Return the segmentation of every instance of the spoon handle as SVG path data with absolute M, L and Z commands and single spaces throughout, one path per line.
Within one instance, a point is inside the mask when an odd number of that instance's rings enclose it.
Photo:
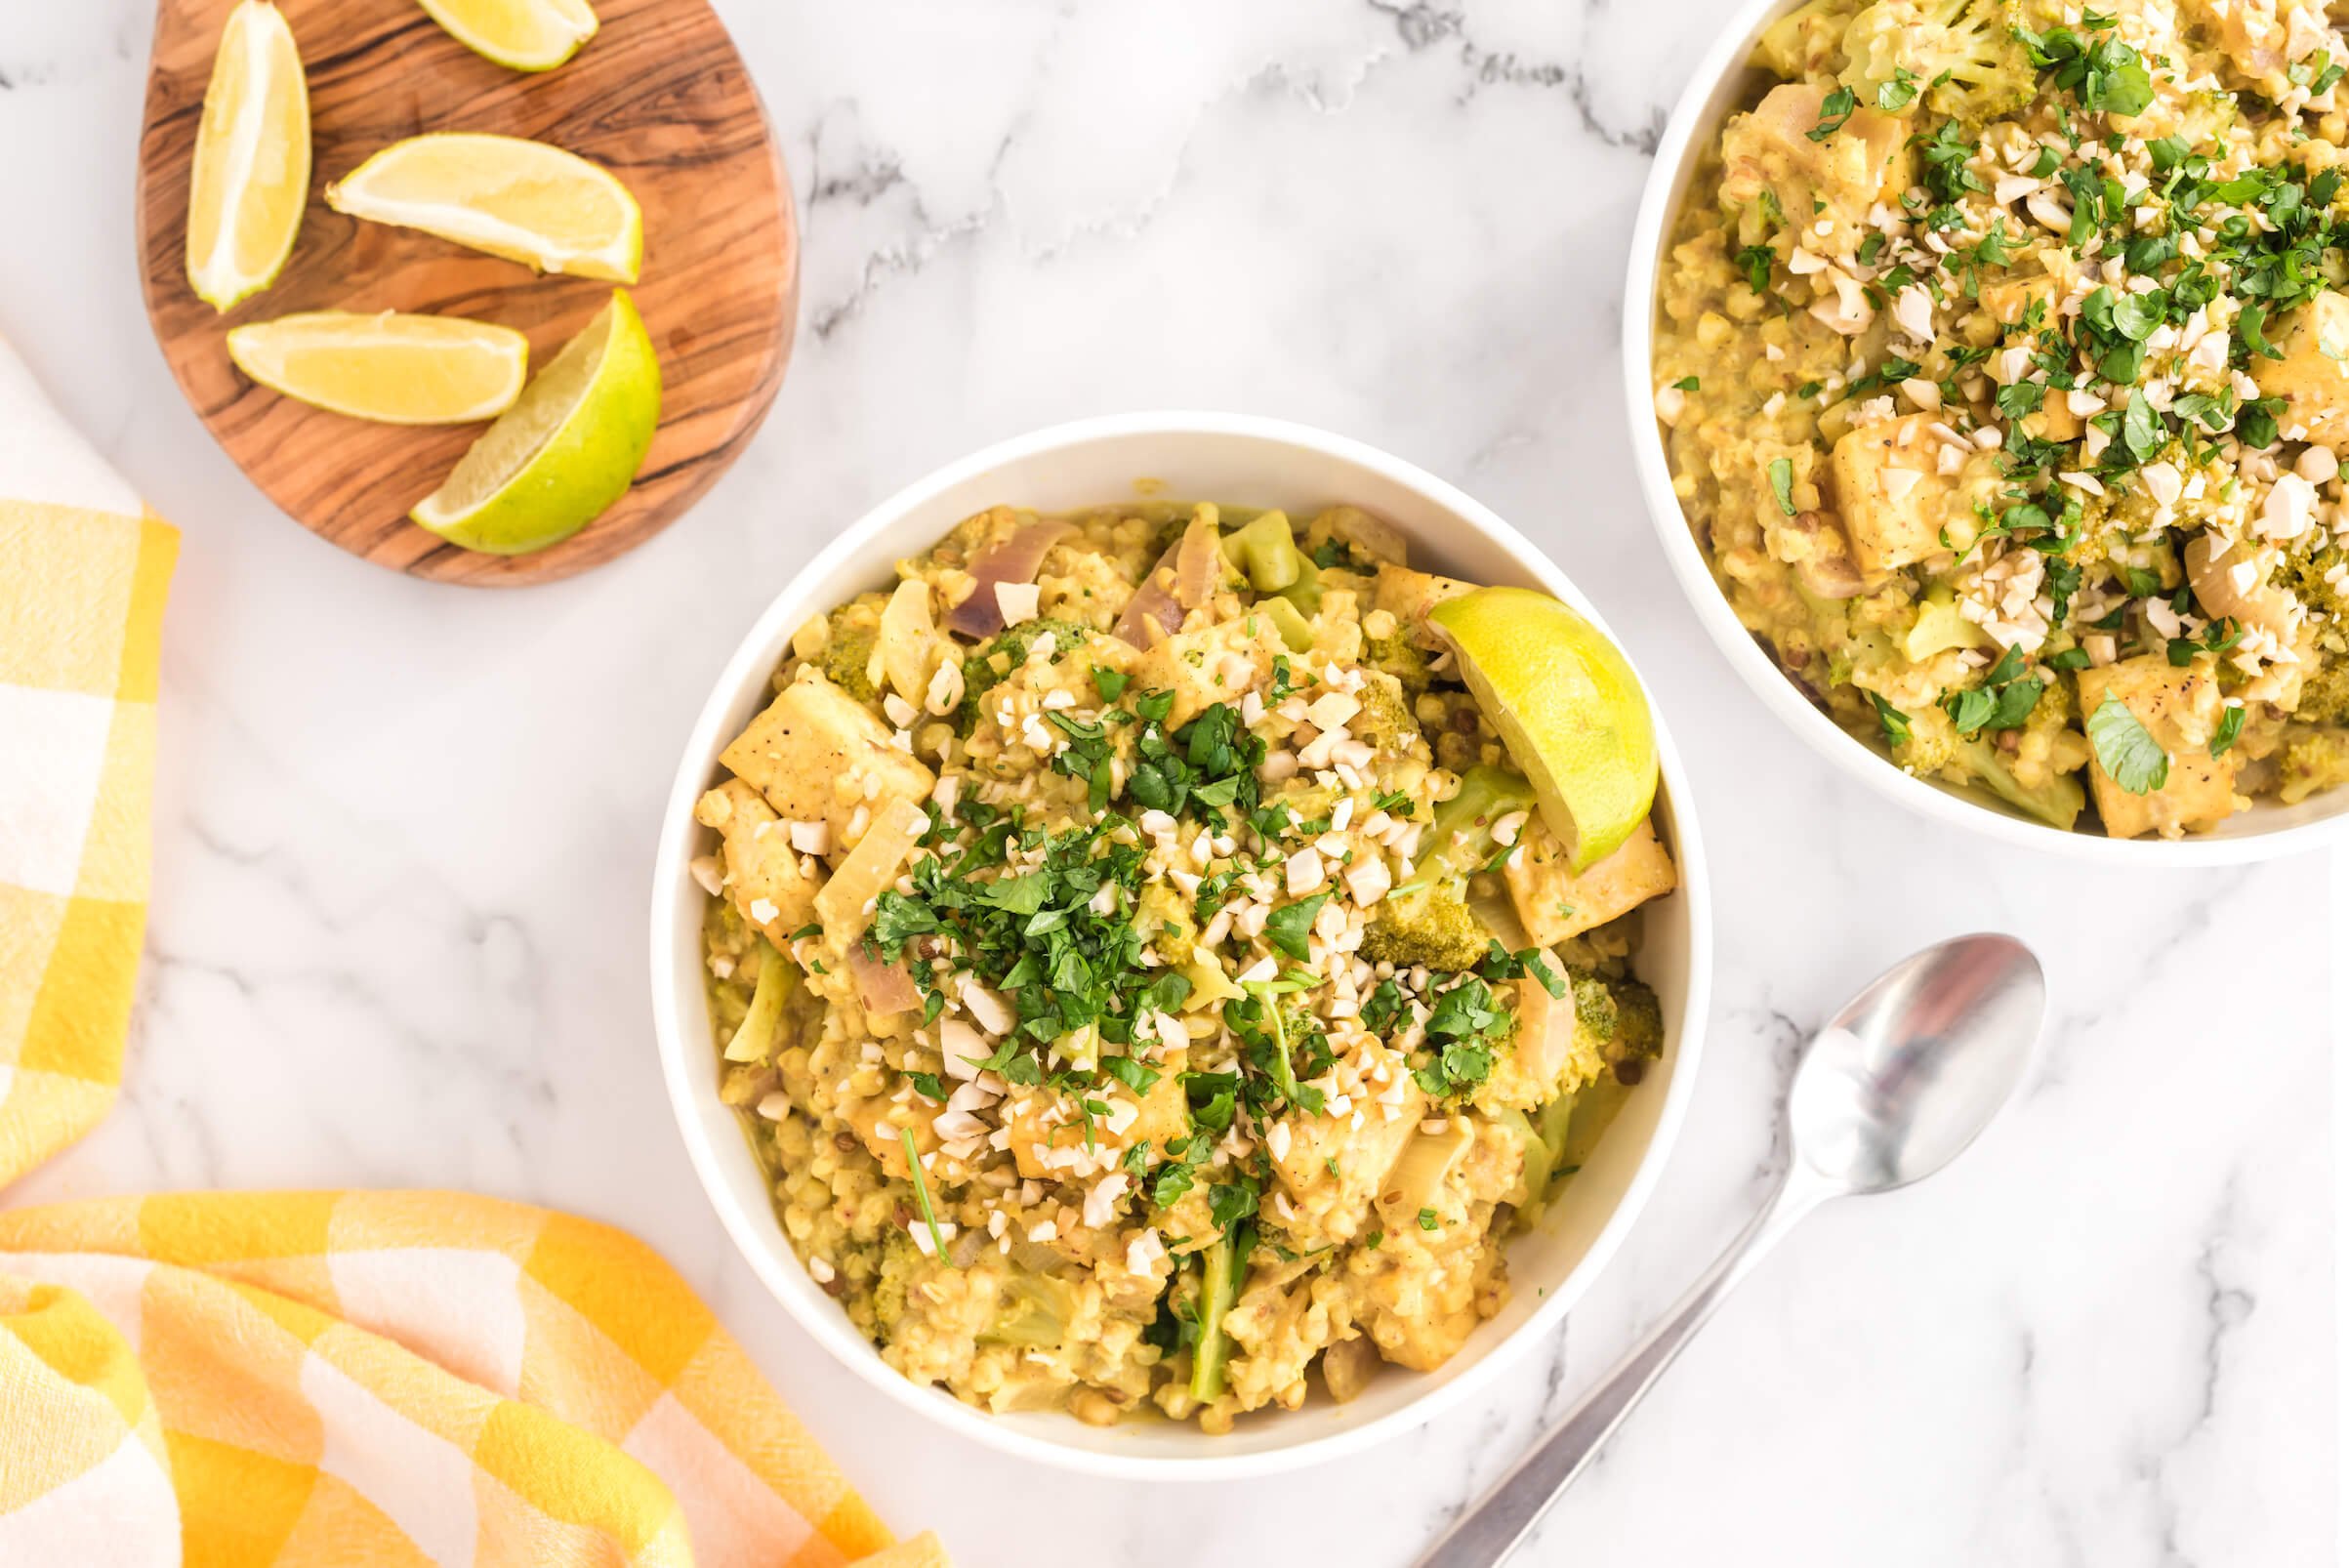
M 1764 1208 L 1677 1303 L 1495 1488 L 1458 1519 L 1418 1563 L 1416 1568 L 1495 1568 L 1514 1551 L 1563 1490 L 1582 1470 L 1728 1294 L 1792 1227 L 1835 1191 L 1797 1166 L 1785 1175 Z

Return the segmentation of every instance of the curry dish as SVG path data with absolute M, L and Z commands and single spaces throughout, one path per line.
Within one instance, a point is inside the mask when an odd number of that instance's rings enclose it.
M 995 1412 L 1060 1408 L 1093 1424 L 1149 1411 L 1221 1432 L 1247 1410 L 1302 1403 L 1315 1368 L 1330 1396 L 1351 1398 L 1382 1364 L 1437 1368 L 1505 1298 L 1504 1238 L 1560 1190 L 1664 1044 L 1658 998 L 1632 974 L 1640 904 L 1674 887 L 1674 863 L 1651 823 L 1578 874 L 1425 615 L 1465 585 L 1412 569 L 1391 524 L 1342 506 L 1295 526 L 1284 514 L 1150 503 L 1055 519 L 1001 507 L 971 517 L 878 590 L 806 623 L 696 812 L 713 839 L 693 870 L 710 895 L 705 939 L 724 1097 L 743 1111 L 790 1244 L 892 1368 Z
M 2206 832 L 2264 796 L 2289 805 L 2349 780 L 2349 525 L 2340 461 L 2349 451 L 2349 195 L 2343 177 L 2349 46 L 2319 0 L 2115 0 L 2086 9 L 2047 0 L 1810 0 L 1768 28 L 1753 62 L 1768 80 L 1698 167 L 1661 274 L 1654 401 L 1680 502 L 1740 619 L 1836 720 L 1914 773 L 1983 790 L 2029 817 L 2122 837 Z

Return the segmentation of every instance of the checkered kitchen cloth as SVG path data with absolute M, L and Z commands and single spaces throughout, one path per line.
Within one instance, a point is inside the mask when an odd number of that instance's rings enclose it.
M 646 1247 L 609 1226 L 462 1193 L 317 1193 L 153 1195 L 0 1212 L 0 1565 L 10 1568 L 478 1564 L 943 1567 L 935 1539 L 892 1540 L 689 1289 Z M 102 1118 L 119 1083 L 146 899 L 159 627 L 178 539 L 63 423 L 0 343 L 0 1187 L 12 1182 Z

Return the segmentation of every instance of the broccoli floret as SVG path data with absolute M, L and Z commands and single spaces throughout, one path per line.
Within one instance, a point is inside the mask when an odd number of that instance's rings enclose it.
M 1620 1011 L 1617 1001 L 1606 980 L 1592 972 L 1575 971 L 1570 974 L 1577 1027 L 1601 1047 L 1614 1042 L 1620 1027 Z
M 1054 636 L 1051 662 L 1056 663 L 1072 651 L 1085 645 L 1092 633 L 1079 623 L 1059 618 L 1040 618 L 1007 629 L 968 658 L 964 663 L 965 698 L 958 712 L 958 727 L 967 736 L 976 725 L 982 714 L 981 698 L 1026 660 L 1037 639 L 1049 631 Z
M 1428 653 L 1415 643 L 1403 629 L 1383 638 L 1365 638 L 1363 661 L 1371 667 L 1395 678 L 1406 692 L 1415 695 L 1427 689 L 1431 683 Z
M 1497 852 L 1493 827 L 1502 818 L 1515 812 L 1536 810 L 1537 801 L 1530 783 L 1523 776 L 1503 767 L 1479 764 L 1464 771 L 1459 792 L 1435 807 L 1430 829 L 1422 842 L 1415 883 L 1441 877 L 1457 884 L 1485 868 Z
M 870 674 L 871 659 L 877 639 L 877 629 L 871 626 L 844 627 L 837 618 L 822 656 L 822 671 L 832 682 L 859 703 L 870 704 L 877 699 L 877 687 Z
M 892 1230 L 886 1240 L 871 1298 L 877 1341 L 886 1344 L 903 1313 L 909 1278 L 923 1263 L 922 1254 L 904 1230 Z
M 2293 717 L 2306 722 L 2324 724 L 2349 725 L 2349 656 L 2334 655 L 2304 679 L 2293 713 Z
M 1456 972 L 1472 969 L 1486 957 L 1493 935 L 1458 895 L 1442 888 L 1406 901 L 1382 903 L 1365 929 L 1360 955 L 1371 962 L 1388 962 L 1402 969 L 1422 965 L 1437 972 Z
M 2038 73 L 2014 29 L 2018 20 L 2014 0 L 1876 0 L 1856 15 L 1842 35 L 1846 62 L 1839 77 L 1864 105 L 1904 114 L 1919 103 L 1936 113 L 1975 122 L 1991 119 L 2028 103 L 2038 90 Z
M 1827 67 L 1858 0 L 1809 0 L 1766 27 L 1756 43 L 1755 60 L 1784 79 L 1796 82 Z
M 1366 681 L 1357 696 L 1362 710 L 1351 722 L 1352 732 L 1365 741 L 1380 748 L 1394 747 L 1421 733 L 1403 692 L 1394 680 L 1374 677 Z
M 2330 576 L 2349 559 L 2349 551 L 2322 529 L 2310 529 L 2301 543 L 2285 557 L 2276 575 L 2277 582 L 2301 601 L 2309 610 L 2339 620 L 2349 616 L 2349 571 Z
M 2295 804 L 2319 793 L 2349 782 L 2349 729 L 2313 730 L 2294 738 L 2286 748 L 2282 763 L 2279 797 L 2286 805 Z
M 2084 805 L 2084 794 L 2080 783 L 2069 774 L 2055 774 L 2038 788 L 2027 788 L 2018 781 L 1987 738 L 1980 735 L 1972 739 L 1958 739 L 1954 756 L 1972 776 L 2016 809 L 2058 828 L 2070 830 Z
M 1663 1035 L 1660 1004 L 1655 992 L 1641 981 L 1628 977 L 1607 977 L 1590 970 L 1571 970 L 1568 976 L 1572 989 L 1578 1032 L 1590 1041 L 1609 1064 L 1630 1057 L 1652 1057 L 1660 1054 Z
M 1653 988 L 1640 981 L 1628 977 L 1614 982 L 1619 1020 L 1615 1059 L 1629 1057 L 1654 1058 L 1662 1053 L 1664 1033 L 1660 1000 Z

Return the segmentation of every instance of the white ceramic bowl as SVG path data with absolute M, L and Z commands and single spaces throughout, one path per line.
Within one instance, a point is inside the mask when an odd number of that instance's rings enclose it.
M 707 842 L 690 815 L 695 799 L 718 777 L 717 754 L 764 702 L 768 680 L 798 626 L 859 592 L 885 585 L 895 560 L 928 547 L 963 517 L 999 501 L 1055 512 L 1133 497 L 1137 480 L 1157 480 L 1166 496 L 1289 508 L 1295 514 L 1351 501 L 1393 520 L 1412 538 L 1415 559 L 1474 581 L 1537 587 L 1600 619 L 1566 576 L 1490 511 L 1439 479 L 1359 443 L 1296 426 L 1230 414 L 1160 413 L 1112 417 L 1051 428 L 969 456 L 897 494 L 846 529 L 787 586 L 742 640 L 699 716 L 680 766 L 662 828 L 652 903 L 650 955 L 657 1038 L 673 1106 L 696 1170 L 730 1235 L 767 1287 L 812 1337 L 883 1394 L 986 1446 L 1095 1474 L 1155 1479 L 1209 1479 L 1259 1474 L 1349 1454 L 1429 1419 L 1485 1383 L 1526 1343 L 1553 1330 L 1619 1245 L 1657 1179 L 1693 1090 L 1710 977 L 1710 920 L 1705 860 L 1681 764 L 1660 715 L 1657 727 L 1663 785 L 1657 812 L 1679 860 L 1682 890 L 1650 906 L 1640 974 L 1659 991 L 1668 1032 L 1664 1057 L 1542 1226 L 1510 1243 L 1511 1300 L 1443 1370 L 1424 1377 L 1392 1370 L 1343 1408 L 1318 1398 L 1298 1412 L 1263 1411 L 1218 1438 L 1186 1424 L 1144 1421 L 1100 1430 L 1060 1413 L 992 1417 L 899 1377 L 804 1272 L 773 1217 L 766 1186 L 735 1116 L 718 1097 L 718 1056 L 705 1008 L 700 929 L 704 898 L 687 866 Z
M 2007 842 L 2102 862 L 2145 866 L 2234 864 L 2274 857 L 2349 839 L 2349 788 L 2287 806 L 2264 800 L 2212 832 L 2177 841 L 2110 839 L 2096 833 L 2067 832 L 2027 817 L 1989 797 L 1910 775 L 1891 763 L 1885 752 L 1840 728 L 1780 666 L 1772 652 L 1743 626 L 1718 585 L 1676 498 L 1653 413 L 1652 346 L 1663 249 L 1697 159 L 1730 111 L 1746 105 L 1766 75 L 1747 66 L 1753 42 L 1766 24 L 1793 7 L 1797 0 L 1751 0 L 1728 21 L 1697 68 L 1664 133 L 1632 233 L 1624 315 L 1624 369 L 1633 458 L 1646 502 L 1664 550 L 1698 616 L 1729 661 L 1762 701 L 1821 754 L 1859 781 L 1926 815 Z

